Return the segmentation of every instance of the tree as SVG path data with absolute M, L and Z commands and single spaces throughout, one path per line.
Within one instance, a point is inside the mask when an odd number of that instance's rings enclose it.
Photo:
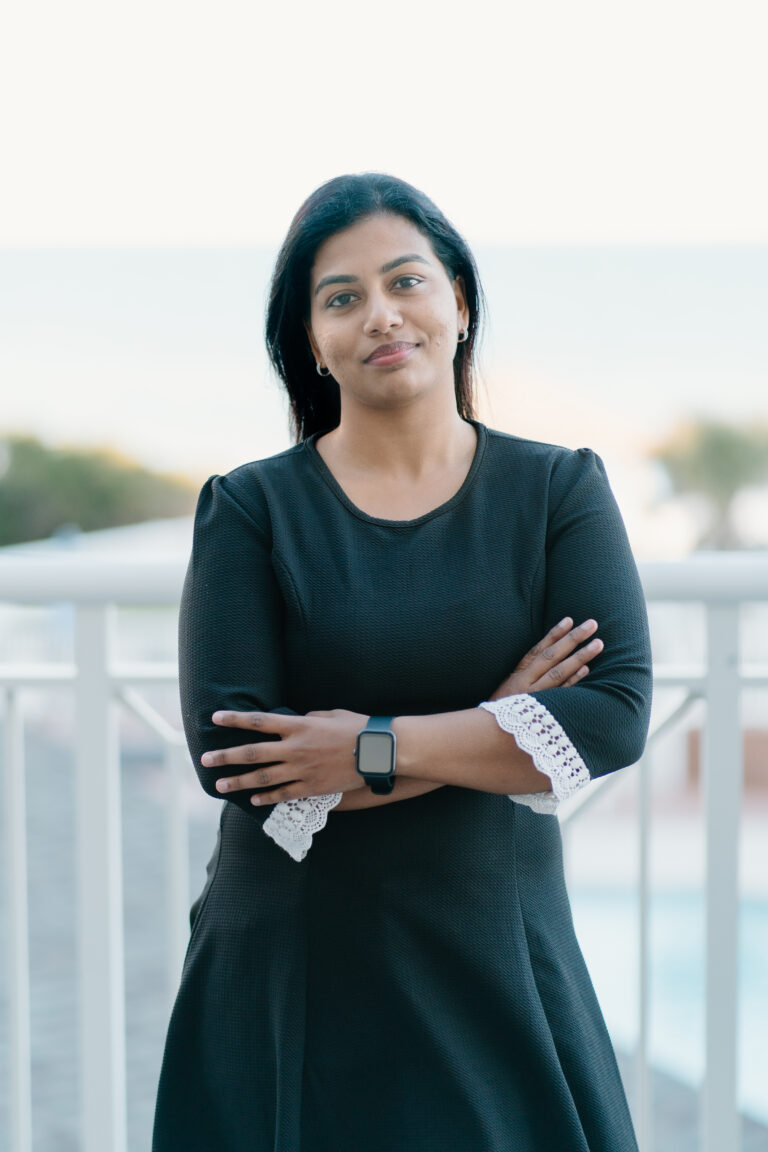
M 709 522 L 697 544 L 697 548 L 736 549 L 744 546 L 733 521 L 733 506 L 736 495 L 744 488 L 768 478 L 768 426 L 756 423 L 740 426 L 703 418 L 698 418 L 677 428 L 667 440 L 652 451 L 651 456 L 661 464 L 669 479 L 674 494 L 682 496 L 695 495 L 703 498 L 709 513 Z
M 3 455 L 4 470 L 0 473 L 0 546 L 47 537 L 65 525 L 74 525 L 85 531 L 135 523 L 151 518 L 187 514 L 194 510 L 195 490 L 189 481 L 154 472 L 110 452 L 51 448 L 31 437 L 11 437 L 6 440 Z

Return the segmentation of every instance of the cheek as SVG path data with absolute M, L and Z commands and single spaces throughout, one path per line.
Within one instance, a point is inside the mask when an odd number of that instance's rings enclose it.
M 432 341 L 436 347 L 443 349 L 451 353 L 456 339 L 457 325 L 454 321 L 447 319 L 444 314 L 435 317 L 432 329 L 433 334 Z
M 443 347 L 452 345 L 456 338 L 458 331 L 458 318 L 453 297 L 449 299 L 440 299 L 435 301 L 433 306 L 429 308 L 424 312 L 422 321 L 424 328 L 430 335 L 432 341 L 435 345 Z
M 329 364 L 343 362 L 348 356 L 345 341 L 339 337 L 338 333 L 328 333 L 318 341 L 324 357 Z
M 337 315 L 329 319 L 323 312 L 313 318 L 312 328 L 315 341 L 324 358 L 343 356 L 344 345 L 349 345 L 350 337 L 349 326 L 343 322 L 343 318 Z

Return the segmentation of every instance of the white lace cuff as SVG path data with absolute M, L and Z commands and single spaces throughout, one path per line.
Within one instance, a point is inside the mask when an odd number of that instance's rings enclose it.
M 329 811 L 339 803 L 343 794 L 336 793 L 289 800 L 277 804 L 264 823 L 263 830 L 297 862 L 303 860 L 311 847 L 313 834 L 319 832 L 325 827 Z
M 528 806 L 537 812 L 545 814 L 555 813 L 561 801 L 576 792 L 590 781 L 591 777 L 585 763 L 558 722 L 538 699 L 526 694 L 517 694 L 494 701 L 480 703 L 481 707 L 493 713 L 500 727 L 513 735 L 521 750 L 531 755 L 536 769 L 550 777 L 553 791 L 533 794 L 511 794 L 510 799 Z

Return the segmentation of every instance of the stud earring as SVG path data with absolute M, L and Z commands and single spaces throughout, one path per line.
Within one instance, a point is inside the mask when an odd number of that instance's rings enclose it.
M 457 341 L 458 343 L 462 343 L 466 341 L 469 334 L 469 330 L 465 328 L 459 330 Z
M 320 362 L 316 363 L 316 373 L 322 377 L 326 377 L 330 375 L 330 370 L 327 366 L 323 366 Z

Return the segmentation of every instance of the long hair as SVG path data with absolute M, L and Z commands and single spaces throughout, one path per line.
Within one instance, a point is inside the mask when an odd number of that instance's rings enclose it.
M 338 384 L 331 376 L 319 377 L 305 327 L 310 311 L 310 275 L 317 251 L 327 239 L 367 216 L 391 213 L 408 219 L 429 241 L 451 280 L 462 276 L 470 316 L 467 340 L 458 344 L 454 364 L 454 381 L 457 409 L 464 420 L 474 417 L 474 351 L 484 315 L 484 297 L 474 257 L 465 241 L 429 197 L 402 180 L 386 174 L 368 173 L 336 177 L 316 189 L 297 211 L 279 253 L 272 278 L 266 317 L 266 342 L 270 360 L 287 391 L 290 400 L 291 428 L 296 442 L 336 427 L 340 419 L 340 397 Z

